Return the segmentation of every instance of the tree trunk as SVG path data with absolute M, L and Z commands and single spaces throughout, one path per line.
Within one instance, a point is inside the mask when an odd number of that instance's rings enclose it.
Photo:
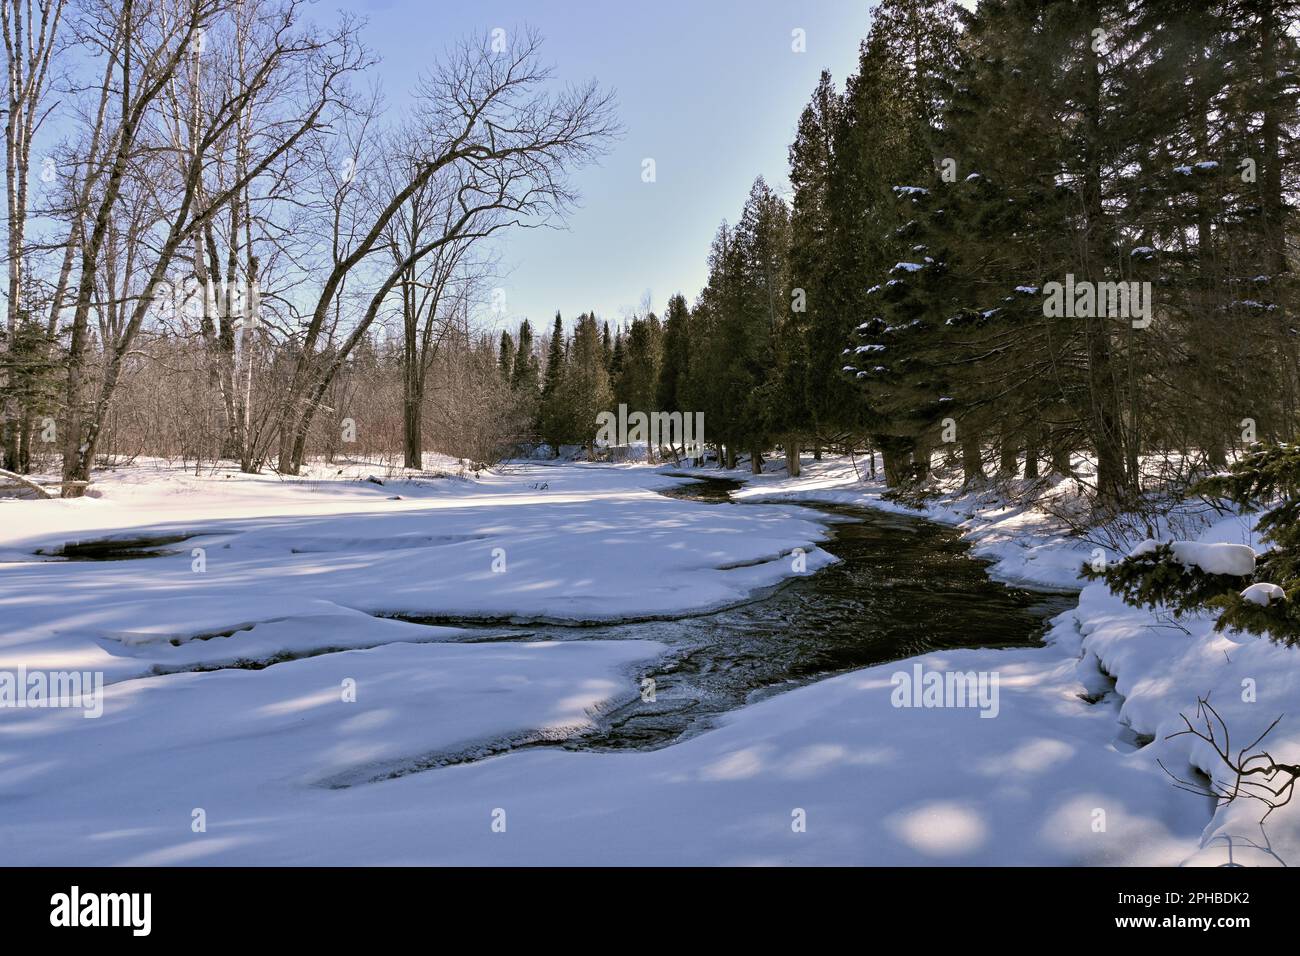
M 1004 430 L 1001 436 L 999 451 L 999 476 L 1006 478 L 1014 478 L 1018 476 L 1019 470 L 1018 456 L 1019 452 L 1018 444 L 1013 433 L 1008 430 Z
M 918 439 L 913 446 L 911 457 L 911 474 L 914 481 L 925 481 L 929 479 L 933 466 L 933 446 L 927 441 Z
M 1069 476 L 1072 472 L 1072 450 L 1065 429 L 1054 429 L 1050 435 L 1051 453 L 1051 467 L 1054 472 L 1063 476 Z
M 784 448 L 786 465 L 788 476 L 794 478 L 799 477 L 801 473 L 799 454 L 799 442 L 797 437 L 792 435 L 787 437 L 784 443 Z
M 911 455 L 912 445 L 910 440 L 893 436 L 886 436 L 878 439 L 876 443 L 880 449 L 885 477 L 886 487 L 891 488 L 901 487 L 908 480 L 911 464 Z
M 4 469 L 0 469 L 0 478 L 6 478 L 21 484 L 36 492 L 40 497 L 48 499 L 55 497 L 52 493 L 34 481 L 20 474 Z
M 412 395 L 409 389 L 404 397 L 404 463 L 407 468 L 422 470 L 422 413 L 423 395 L 418 393 Z
M 1040 423 L 1034 422 L 1026 430 L 1025 466 L 1024 475 L 1026 479 L 1037 479 L 1039 475 L 1039 461 L 1041 453 L 1042 429 Z
M 1101 501 L 1113 505 L 1123 500 L 1126 488 L 1124 447 L 1112 363 L 1111 335 L 1104 314 L 1085 320 L 1091 405 L 1091 435 L 1098 464 L 1097 487 Z M 1084 192 L 1089 240 L 1089 261 L 1085 261 L 1086 277 L 1091 280 L 1105 280 L 1104 264 L 1110 261 L 1113 241 L 1104 206 L 1102 180 L 1101 88 L 1097 52 L 1089 45 L 1085 44 L 1083 50 L 1087 87 L 1085 108 L 1086 124 Z
M 983 467 L 981 442 L 979 435 L 969 428 L 965 428 L 962 433 L 961 448 L 963 479 L 965 483 L 980 482 L 986 479 Z
M 763 462 L 761 451 L 755 449 L 751 451 L 751 472 L 756 475 L 761 474 Z

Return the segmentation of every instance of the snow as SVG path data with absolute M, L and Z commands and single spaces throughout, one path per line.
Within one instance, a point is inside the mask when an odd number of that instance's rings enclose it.
M 1254 573 L 1257 554 L 1249 545 L 1221 542 L 1169 541 L 1174 560 L 1188 568 L 1195 567 L 1209 574 L 1220 574 L 1240 576 L 1248 576 Z M 1161 543 L 1153 539 L 1145 539 L 1128 552 L 1131 558 L 1143 557 L 1154 553 Z
M 798 509 L 775 507 L 758 518 L 669 499 L 653 492 L 681 481 L 630 467 L 529 464 L 479 478 L 373 484 L 355 480 L 374 469 L 358 468 L 353 475 L 283 480 L 274 476 L 202 476 L 146 467 L 96 478 L 105 497 L 36 502 L 0 501 L 0 578 L 0 605 L 6 609 L 0 668 L 62 666 L 103 671 L 108 681 L 141 676 L 160 666 L 230 663 L 244 657 L 409 640 L 441 640 L 455 633 L 378 619 L 373 615 L 510 618 L 583 622 L 668 615 L 732 605 L 790 575 L 788 552 L 802 547 L 812 570 L 835 560 L 816 545 L 828 535 L 825 526 Z M 199 532 L 162 558 L 108 562 L 38 560 L 32 552 L 56 549 L 68 540 Z M 205 570 L 195 572 L 193 548 L 203 549 Z M 310 619 L 311 628 L 285 625 Z
M 1208 543 L 1179 541 L 1172 544 L 1172 551 L 1175 560 L 1187 567 L 1195 566 L 1206 573 L 1245 576 L 1254 574 L 1256 553 L 1250 546 L 1230 543 Z
M 1149 538 L 1144 540 L 1130 550 L 1127 557 L 1134 558 L 1143 557 L 1147 555 L 1152 554 L 1158 549 L 1159 542 Z
M 790 551 L 805 548 L 811 569 L 834 560 L 819 548 L 830 519 L 793 503 L 823 501 L 904 512 L 856 458 L 804 459 L 804 474 L 700 471 L 744 479 L 736 507 L 675 500 L 654 493 L 680 481 L 649 465 L 518 464 L 460 479 L 382 474 L 384 487 L 358 481 L 375 466 L 318 467 L 304 479 L 182 473 L 158 463 L 96 476 L 100 499 L 0 502 L 1 669 L 27 666 L 102 669 L 109 683 L 100 720 L 73 710 L 12 710 L 0 722 L 0 853 L 8 864 L 804 864 L 1275 865 L 1300 855 L 1300 811 L 1286 806 L 1259 829 L 1259 806 L 1240 801 L 1222 808 L 1176 789 L 1157 761 L 1184 779 L 1198 770 L 1226 779 L 1209 745 L 1175 733 L 1206 693 L 1243 741 L 1300 707 L 1298 652 L 1252 636 L 1214 633 L 1212 615 L 1170 618 L 1124 605 L 1099 582 L 1082 588 L 1077 609 L 1058 616 L 1043 647 L 943 651 L 854 671 L 759 700 L 724 716 L 716 727 L 659 750 L 603 753 L 532 747 L 488 758 L 506 746 L 561 739 L 636 696 L 666 650 L 651 639 L 457 643 L 466 632 L 374 616 L 401 610 L 444 616 L 593 619 L 684 613 L 743 599 L 791 574 Z M 1077 590 L 1079 568 L 1097 549 L 1051 516 L 1069 505 L 1070 479 L 1017 503 L 993 487 L 942 486 L 922 514 L 956 526 L 1000 581 Z M 201 531 L 170 556 L 122 562 L 40 562 L 30 552 L 73 539 L 179 530 Z M 973 674 L 997 689 L 996 708 L 897 706 L 899 674 Z M 1250 519 L 1230 515 L 1180 540 L 1198 566 L 1241 568 L 1256 536 Z M 1278 760 L 1300 758 L 1300 733 L 1285 720 L 1267 742 Z M 191 572 L 191 546 L 206 548 L 207 572 Z M 196 670 L 245 659 L 266 668 Z M 490 570 L 494 547 L 505 548 L 506 572 Z
M 1240 595 L 1246 601 L 1262 606 L 1266 606 L 1277 601 L 1283 601 L 1287 598 L 1284 591 L 1280 586 L 1270 583 L 1257 583 L 1251 585 L 1242 591 Z

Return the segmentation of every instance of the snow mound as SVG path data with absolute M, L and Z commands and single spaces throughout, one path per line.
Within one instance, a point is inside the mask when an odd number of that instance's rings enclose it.
M 1172 541 L 1170 545 L 1174 559 L 1185 567 L 1196 567 L 1208 574 L 1221 574 L 1237 576 L 1248 576 L 1254 573 L 1257 555 L 1253 548 L 1243 544 Z M 1154 553 L 1161 543 L 1153 539 L 1145 539 L 1129 552 L 1129 558 L 1138 558 Z
M 1285 601 L 1286 597 L 1284 590 L 1280 586 L 1270 583 L 1258 583 L 1250 586 L 1241 592 L 1241 597 L 1246 601 L 1263 606 L 1267 606 L 1275 601 Z
M 1254 573 L 1256 558 L 1256 553 L 1250 546 L 1238 544 L 1191 542 L 1173 542 L 1172 548 L 1175 560 L 1187 567 L 1194 566 L 1209 574 L 1221 574 L 1239 576 L 1247 576 Z

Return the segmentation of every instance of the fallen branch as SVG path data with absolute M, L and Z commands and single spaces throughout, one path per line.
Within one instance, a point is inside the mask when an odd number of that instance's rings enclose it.
M 1256 749 L 1281 721 L 1282 716 L 1278 717 L 1253 741 L 1233 755 L 1227 725 L 1206 698 L 1198 698 L 1197 717 L 1204 729 L 1198 728 L 1186 715 L 1180 714 L 1186 729 L 1168 735 L 1166 739 L 1189 735 L 1208 743 L 1234 776 L 1232 783 L 1226 786 L 1217 786 L 1212 782 L 1208 788 L 1177 778 L 1159 759 L 1158 764 L 1175 782 L 1177 788 L 1211 798 L 1220 806 L 1241 798 L 1258 800 L 1268 807 L 1260 823 L 1276 809 L 1289 803 L 1294 794 L 1296 783 L 1300 778 L 1300 765 L 1277 762 L 1266 749 Z
M 57 496 L 35 481 L 22 475 L 2 469 L 0 469 L 0 477 L 9 479 L 27 487 L 36 492 L 42 497 L 48 499 L 53 499 Z

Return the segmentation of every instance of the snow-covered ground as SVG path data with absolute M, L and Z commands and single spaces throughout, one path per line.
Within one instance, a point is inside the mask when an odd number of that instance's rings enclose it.
M 375 616 L 600 620 L 680 614 L 735 603 L 791 574 L 794 548 L 805 550 L 810 570 L 834 560 L 817 546 L 829 533 L 821 515 L 774 500 L 812 498 L 894 508 L 844 460 L 826 459 L 795 481 L 773 472 L 750 480 L 736 508 L 669 499 L 654 492 L 678 481 L 646 466 L 512 465 L 477 477 L 366 482 L 367 467 L 317 468 L 306 479 L 182 473 L 158 463 L 97 475 L 98 499 L 0 502 L 0 669 L 102 672 L 107 683 L 98 720 L 77 709 L 0 709 L 0 861 L 7 864 L 324 863 L 630 863 L 1090 864 L 1271 863 L 1300 859 L 1300 821 L 1293 806 L 1276 811 L 1261 832 L 1257 808 L 1241 802 L 1212 815 L 1210 800 L 1178 791 L 1156 761 L 1185 779 L 1218 758 L 1189 738 L 1163 739 L 1208 691 L 1242 742 L 1300 703 L 1295 653 L 1257 638 L 1212 635 L 1210 620 L 1182 621 L 1189 634 L 1090 585 L 1041 648 L 947 651 L 857 671 L 764 699 L 727 715 L 717 728 L 654 752 L 593 753 L 534 747 L 488 757 L 499 746 L 558 738 L 586 727 L 601 711 L 635 699 L 665 648 L 648 640 L 456 643 L 463 631 Z M 1067 536 L 1042 513 L 975 496 L 950 496 L 928 510 L 933 519 L 958 523 L 1002 579 L 1070 587 L 1093 546 Z M 899 707 L 896 674 L 966 674 L 997 687 L 996 707 Z M 32 556 L 78 539 L 193 534 L 162 557 L 113 562 L 47 561 Z M 1274 757 L 1295 759 L 1300 736 L 1285 720 L 1269 740 Z M 1250 541 L 1250 523 L 1233 517 L 1207 530 L 1211 540 Z M 229 664 L 277 661 L 261 670 L 231 669 Z

